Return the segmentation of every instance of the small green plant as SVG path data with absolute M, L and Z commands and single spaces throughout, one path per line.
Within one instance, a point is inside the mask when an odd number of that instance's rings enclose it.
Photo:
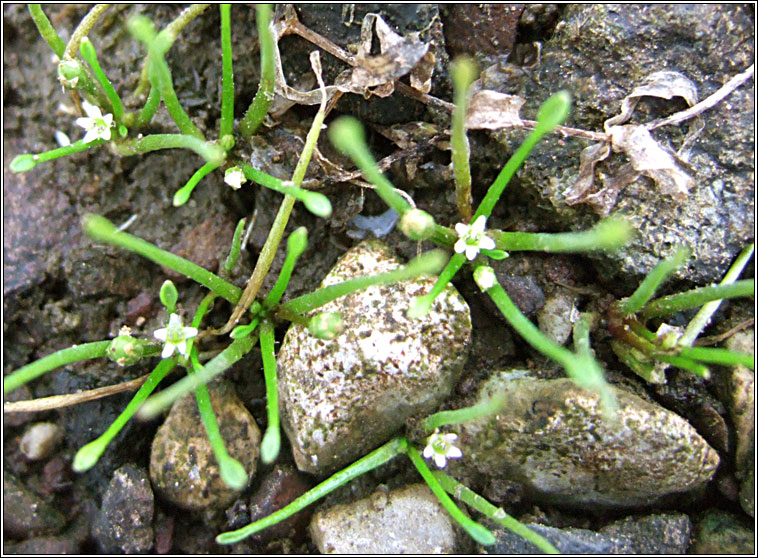
M 657 290 L 690 256 L 690 250 L 681 246 L 668 258 L 660 262 L 647 276 L 631 296 L 615 303 L 609 310 L 608 327 L 615 338 L 611 345 L 615 353 L 632 370 L 648 382 L 655 383 L 665 383 L 665 370 L 669 365 L 681 368 L 707 379 L 710 375 L 708 364 L 731 366 L 741 364 L 752 370 L 754 366 L 754 355 L 719 348 L 695 347 L 694 343 L 723 299 L 752 296 L 754 292 L 754 280 L 736 280 L 753 253 L 755 246 L 751 244 L 742 251 L 720 284 L 704 287 L 651 300 Z M 683 331 L 663 323 L 655 333 L 646 326 L 649 320 L 664 318 L 684 310 L 703 306 Z
M 332 206 L 326 196 L 300 188 L 326 116 L 327 98 L 317 54 L 310 59 L 323 97 L 290 181 L 282 181 L 234 158 L 235 134 L 248 140 L 261 126 L 274 93 L 275 67 L 270 5 L 258 5 L 256 18 L 261 54 L 261 76 L 257 94 L 235 130 L 234 93 L 229 5 L 220 5 L 222 85 L 218 138 L 208 142 L 178 101 L 165 55 L 183 27 L 207 7 L 191 6 L 159 33 L 146 17 L 132 18 L 127 29 L 146 48 L 146 60 L 134 98 L 147 97 L 140 111 L 129 112 L 102 67 L 88 33 L 108 6 L 94 6 L 65 44 L 36 3 L 28 8 L 41 34 L 59 58 L 58 78 L 86 115 L 76 121 L 86 132 L 81 140 L 44 153 L 18 155 L 11 163 L 12 172 L 25 172 L 44 162 L 106 144 L 118 155 L 134 155 L 160 149 L 183 148 L 200 155 L 205 162 L 173 196 L 174 206 L 185 204 L 202 178 L 222 167 L 225 183 L 236 190 L 249 180 L 285 195 L 245 289 L 240 289 L 223 278 L 234 269 L 241 249 L 244 220 L 239 221 L 220 276 L 124 231 L 100 215 L 86 215 L 82 227 L 91 238 L 137 254 L 192 279 L 209 290 L 186 327 L 177 308 L 179 294 L 173 283 L 167 280 L 158 293 L 166 312 L 165 326 L 155 330 L 151 338 L 137 338 L 125 327 L 117 338 L 67 348 L 35 361 L 4 378 L 4 394 L 58 367 L 83 360 L 106 357 L 124 367 L 153 356 L 161 358 L 122 413 L 104 433 L 78 450 L 72 467 L 81 473 L 95 465 L 115 436 L 133 416 L 155 417 L 183 395 L 193 392 L 224 483 L 239 490 L 249 482 L 244 467 L 227 453 L 205 384 L 234 365 L 258 344 L 262 357 L 269 421 L 260 447 L 263 463 L 275 462 L 281 447 L 274 328 L 281 321 L 303 325 L 316 337 L 333 340 L 344 328 L 339 314 L 313 312 L 328 302 L 372 285 L 389 284 L 431 274 L 440 274 L 430 293 L 416 298 L 407 315 L 421 317 L 460 269 L 469 263 L 477 286 L 489 296 L 515 330 L 533 347 L 561 365 L 578 385 L 598 392 L 608 412 L 616 405 L 601 368 L 592 355 L 589 340 L 591 316 L 583 313 L 575 325 L 573 352 L 547 338 L 514 306 L 486 259 L 503 260 L 511 251 L 578 252 L 615 249 L 630 239 L 630 227 L 622 220 L 606 219 L 587 232 L 543 234 L 487 230 L 486 223 L 509 181 L 541 138 L 566 121 L 571 103 L 566 91 L 551 96 L 541 107 L 533 130 L 503 168 L 476 209 L 472 207 L 471 178 L 465 120 L 468 93 L 476 71 L 468 60 L 455 61 L 452 71 L 456 99 L 450 132 L 457 207 L 462 221 L 451 228 L 436 223 L 434 217 L 410 204 L 379 171 L 356 120 L 344 117 L 330 123 L 329 137 L 338 149 L 351 157 L 388 206 L 400 215 L 400 230 L 411 240 L 430 240 L 451 252 L 431 250 L 391 273 L 354 278 L 281 303 L 293 272 L 307 245 L 307 231 L 301 227 L 287 237 L 285 261 L 274 285 L 266 296 L 259 295 L 297 200 L 317 216 L 328 217 Z M 632 296 L 612 307 L 610 330 L 619 339 L 613 347 L 634 371 L 651 378 L 650 359 L 707 374 L 704 363 L 747 364 L 747 355 L 691 346 L 713 311 L 713 301 L 752 293 L 753 281 L 734 281 L 753 250 L 743 253 L 722 284 L 651 301 L 654 291 L 686 258 L 683 250 L 656 268 Z M 236 531 L 220 534 L 216 540 L 226 545 L 282 521 L 340 486 L 404 453 L 453 518 L 481 545 L 495 543 L 492 532 L 463 513 L 448 494 L 530 541 L 547 553 L 558 553 L 553 545 L 440 470 L 432 472 L 423 459 L 431 459 L 442 470 L 449 459 L 463 458 L 454 434 L 444 433 L 444 426 L 494 414 L 507 402 L 497 396 L 476 406 L 433 414 L 422 421 L 427 443 L 421 452 L 406 438 L 400 435 L 329 478 L 281 510 Z M 645 328 L 645 320 L 704 304 L 710 305 L 681 338 L 658 337 Z M 178 134 L 142 134 L 162 103 L 179 130 Z M 216 330 L 202 325 L 218 297 L 235 306 L 225 326 Z M 207 361 L 197 347 L 206 336 L 230 334 L 229 345 Z M 153 396 L 158 385 L 177 365 L 188 371 L 185 377 Z

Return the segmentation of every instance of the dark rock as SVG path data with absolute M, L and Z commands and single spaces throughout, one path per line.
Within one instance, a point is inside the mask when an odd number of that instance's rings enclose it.
M 256 521 L 282 508 L 311 488 L 312 484 L 306 475 L 298 473 L 293 466 L 285 465 L 277 465 L 262 481 L 260 488 L 254 493 L 250 501 L 250 522 Z M 256 539 L 267 542 L 277 538 L 283 538 L 292 533 L 296 543 L 301 542 L 314 508 L 310 507 L 299 512 L 293 516 L 265 530 L 254 535 Z
M 445 41 L 451 55 L 455 56 L 466 54 L 471 56 L 482 55 L 506 55 L 510 53 L 516 40 L 517 28 L 524 6 L 519 4 L 494 4 L 490 5 L 462 4 L 445 4 L 440 9 L 445 31 Z
M 54 535 L 61 531 L 65 523 L 65 519 L 61 513 L 28 489 L 13 475 L 4 470 L 3 475 L 3 528 L 6 536 L 21 539 L 38 535 Z
M 147 553 L 153 546 L 153 533 L 154 497 L 146 471 L 132 465 L 125 465 L 115 471 L 110 484 L 104 495 L 100 513 L 93 527 L 93 535 L 103 552 L 124 554 Z
M 753 522 L 747 522 L 733 514 L 720 510 L 712 509 L 705 513 L 703 517 L 696 523 L 692 544 L 688 551 L 693 554 L 708 555 L 720 554 L 731 555 L 745 554 L 750 555 L 755 555 L 755 534 Z

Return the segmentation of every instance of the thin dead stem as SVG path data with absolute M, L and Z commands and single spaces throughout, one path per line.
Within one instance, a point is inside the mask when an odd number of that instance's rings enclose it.
M 51 396 L 37 399 L 12 402 L 5 402 L 3 406 L 3 413 L 40 412 L 65 407 L 71 406 L 90 401 L 129 391 L 134 391 L 140 388 L 151 374 L 147 374 L 138 378 L 119 384 L 102 387 L 77 393 Z

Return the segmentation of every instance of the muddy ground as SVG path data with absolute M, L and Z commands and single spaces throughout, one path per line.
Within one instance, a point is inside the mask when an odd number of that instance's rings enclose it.
M 25 6 L 5 4 L 3 10 L 4 374 L 63 347 L 110 338 L 126 323 L 146 335 L 164 319 L 157 293 L 168 274 L 160 267 L 131 254 L 94 243 L 81 232 L 80 221 L 85 212 L 100 213 L 119 225 L 136 215 L 131 232 L 215 271 L 224 257 L 237 219 L 256 213 L 255 226 L 232 281 L 243 287 L 278 207 L 280 195 L 254 186 L 235 192 L 224 185 L 220 171 L 205 177 L 186 206 L 173 208 L 172 195 L 202 163 L 189 151 L 173 150 L 120 158 L 103 147 L 40 165 L 25 174 L 13 174 L 8 167 L 14 155 L 55 149 L 54 131 L 61 130 L 75 140 L 80 134 L 69 112 L 72 103 L 57 81 L 54 56 L 37 32 Z M 92 470 L 78 476 L 69 467 L 75 451 L 102 431 L 126 405 L 130 397 L 124 394 L 70 408 L 4 419 L 4 490 L 27 494 L 26 504 L 43 506 L 51 516 L 38 525 L 18 507 L 19 521 L 3 524 L 6 549 L 85 552 L 104 552 L 96 526 L 104 493 L 116 469 L 127 463 L 147 469 L 151 440 L 159 424 L 131 421 Z M 450 102 L 449 59 L 461 53 L 475 55 L 481 67 L 499 66 L 529 82 L 541 62 L 534 58 L 535 41 L 547 45 L 560 26 L 574 25 L 577 17 L 568 6 L 503 8 L 488 12 L 461 13 L 450 7 L 404 5 L 377 9 L 400 35 L 418 31 L 437 55 L 430 94 Z M 667 388 L 649 388 L 618 361 L 607 345 L 609 334 L 600 331 L 593 340 L 595 350 L 608 371 L 610 381 L 632 388 L 685 416 L 721 454 L 723 465 L 704 493 L 669 508 L 695 517 L 709 507 L 717 507 L 747 518 L 736 500 L 730 418 L 707 384 L 680 371 L 673 371 Z M 501 270 L 512 298 L 532 318 L 559 285 L 575 289 L 581 309 L 603 310 L 612 299 L 630 294 L 641 278 L 624 261 L 571 255 L 513 254 Z M 328 179 L 323 168 L 312 164 L 309 177 L 319 180 L 336 209 L 329 219 L 318 219 L 296 206 L 288 230 L 308 226 L 310 247 L 296 269 L 287 297 L 312 291 L 341 254 L 356 243 L 351 222 L 355 214 L 378 215 L 386 209 L 370 190 Z M 217 136 L 221 73 L 218 8 L 212 7 L 186 27 L 167 56 L 178 97 L 197 126 L 209 137 Z M 467 271 L 454 282 L 471 307 L 474 332 L 470 359 L 445 409 L 461 406 L 490 371 L 516 366 L 540 369 L 545 377 L 560 377 L 563 371 L 526 347 L 475 288 Z M 209 514 L 188 513 L 156 499 L 153 552 L 220 552 L 211 539 L 222 530 L 245 523 L 248 496 L 255 494 L 268 468 L 262 467 L 237 505 Z M 180 12 L 178 5 L 112 7 L 90 34 L 108 76 L 126 100 L 135 88 L 145 53 L 123 26 L 133 13 L 144 12 L 161 28 Z M 513 182 L 492 218 L 492 226 L 508 230 L 551 232 L 580 229 L 599 218 L 590 206 L 578 206 L 569 214 L 528 179 Z M 419 143 L 413 157 L 394 164 L 387 175 L 441 223 L 451 226 L 457 222 L 448 151 Z M 326 121 L 343 112 L 357 115 L 367 126 L 370 145 L 378 159 L 398 150 L 381 132 L 388 126 L 420 121 L 446 129 L 449 114 L 396 92 L 387 98 L 368 100 L 346 94 Z M 235 155 L 245 160 L 255 153 L 273 175 L 289 176 L 315 108 L 296 105 L 262 134 L 254 147 L 238 139 Z M 21 389 L 15 399 L 31 399 L 117 383 L 150 372 L 148 363 L 125 368 L 102 360 L 64 367 Z M 232 21 L 235 80 L 235 117 L 240 118 L 256 92 L 259 74 L 254 8 L 234 6 Z M 596 528 L 629 512 L 594 514 L 523 501 L 518 490 L 473 476 L 471 485 L 517 516 L 526 513 L 555 525 Z M 471 134 L 474 201 L 478 201 L 524 132 L 494 133 L 478 131 Z M 725 236 L 710 280 L 697 265 L 666 287 L 669 291 L 700 285 L 721 276 L 742 245 L 752 240 L 754 192 L 741 185 L 743 225 Z M 356 5 L 354 10 L 298 7 L 301 22 L 344 47 L 359 40 L 360 22 L 371 5 Z M 227 374 L 258 423 L 265 426 L 265 401 L 260 359 L 255 350 Z M 56 422 L 65 434 L 56 451 L 41 461 L 28 461 L 20 452 L 19 441 L 29 423 Z M 583 91 L 570 125 L 599 131 L 632 86 L 625 82 L 615 93 L 616 107 L 609 108 L 608 91 L 596 92 L 604 101 L 593 108 L 591 88 Z M 417 479 L 408 464 L 393 463 L 359 480 L 331 501 L 367 494 L 380 482 L 399 484 Z M 291 86 L 309 72 L 307 54 L 314 46 L 294 35 L 280 41 L 283 65 Z M 315 546 L 300 528 L 274 541 L 253 541 L 243 549 L 253 552 L 316 552 Z M 65 40 L 87 11 L 86 6 L 46 6 L 44 10 Z M 710 332 L 720 332 L 752 315 L 752 304 L 724 304 Z M 193 309 L 205 293 L 193 283 L 175 277 L 183 309 Z M 382 239 L 406 259 L 415 256 L 418 247 L 395 230 Z M 144 133 L 174 133 L 176 128 L 162 109 Z M 346 67 L 322 52 L 326 83 Z M 527 119 L 550 92 L 518 87 L 535 95 L 524 108 Z M 750 21 L 753 9 L 736 7 L 724 17 L 741 25 Z M 727 67 L 729 74 L 713 75 L 706 88 L 708 94 L 741 68 Z M 223 325 L 231 308 L 217 303 L 209 323 Z M 318 145 L 324 155 L 350 169 L 323 137 Z M 731 162 L 733 175 L 743 177 L 751 155 Z M 262 291 L 267 293 L 284 258 L 280 253 Z M 669 114 L 683 107 L 651 106 L 645 109 Z M 278 464 L 293 463 L 285 446 Z M 736 41 L 752 60 L 752 44 Z M 545 159 L 532 176 L 544 177 Z M 127 110 L 142 106 L 127 99 Z M 754 130 L 737 129 L 750 138 Z M 570 155 L 578 166 L 578 149 Z

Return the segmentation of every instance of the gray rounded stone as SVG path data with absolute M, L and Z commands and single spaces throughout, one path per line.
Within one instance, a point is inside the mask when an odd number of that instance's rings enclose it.
M 311 537 L 322 554 L 429 554 L 452 553 L 456 551 L 455 531 L 447 513 L 429 488 L 423 484 L 415 484 L 389 492 L 379 490 L 367 498 L 348 504 L 338 505 L 317 512 L 311 521 L 310 528 Z
M 436 300 L 430 312 L 423 318 L 412 320 L 405 316 L 412 299 L 429 291 L 434 283 L 434 278 L 423 278 L 391 285 L 372 287 L 340 298 L 320 308 L 316 312 L 341 312 L 345 327 L 344 332 L 331 341 L 316 339 L 302 326 L 294 325 L 287 332 L 277 359 L 283 426 L 289 438 L 297 466 L 304 471 L 320 474 L 331 472 L 359 458 L 388 440 L 411 415 L 433 411 L 450 393 L 461 372 L 467 356 L 471 335 L 471 320 L 467 304 L 452 286 L 448 286 Z M 392 271 L 400 265 L 389 248 L 377 241 L 365 241 L 346 253 L 322 282 L 322 288 L 356 276 Z
M 159 428 L 152 443 L 150 466 L 150 477 L 157 492 L 170 502 L 184 509 L 195 510 L 223 509 L 234 501 L 239 492 L 227 487 L 220 476 L 219 468 L 198 410 L 194 394 L 189 394 L 175 403 L 163 425 Z M 208 385 L 212 404 L 227 451 L 244 466 L 250 480 L 254 474 L 260 450 L 261 433 L 254 419 L 241 402 L 231 386 L 224 382 L 217 381 Z
M 569 379 L 544 380 L 517 379 L 514 373 L 495 374 L 483 387 L 479 397 L 488 397 L 496 390 L 505 390 L 507 404 L 496 414 L 450 428 L 459 433 L 464 457 L 462 465 L 470 464 L 483 473 L 518 481 L 539 502 L 581 507 L 625 508 L 631 506 L 652 505 L 667 496 L 701 488 L 712 478 L 719 463 L 719 456 L 687 422 L 676 414 L 627 392 L 613 388 L 618 402 L 618 412 L 613 416 L 605 416 L 596 393 L 580 389 Z

